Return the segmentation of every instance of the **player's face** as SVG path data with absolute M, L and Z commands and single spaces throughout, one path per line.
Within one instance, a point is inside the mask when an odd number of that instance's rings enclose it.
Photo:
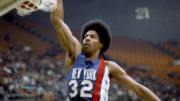
M 93 30 L 89 30 L 85 35 L 84 37 L 83 44 L 83 52 L 84 52 L 88 54 L 92 54 L 93 52 L 100 51 L 103 46 L 103 45 L 100 41 L 100 40 L 99 36 L 97 32 Z

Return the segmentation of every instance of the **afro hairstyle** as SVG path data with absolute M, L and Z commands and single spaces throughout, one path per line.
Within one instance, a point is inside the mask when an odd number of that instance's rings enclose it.
M 104 45 L 100 52 L 100 53 L 104 53 L 109 47 L 111 42 L 111 33 L 109 27 L 106 23 L 101 20 L 97 19 L 93 20 L 91 20 L 87 22 L 87 23 L 83 25 L 81 32 L 82 36 L 82 41 L 84 38 L 86 33 L 90 30 L 94 30 L 98 33 L 100 40 L 100 42 Z

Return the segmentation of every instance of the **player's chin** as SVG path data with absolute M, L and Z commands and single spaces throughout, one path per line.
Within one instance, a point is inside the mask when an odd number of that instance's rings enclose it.
M 83 47 L 82 50 L 83 53 L 88 54 L 90 53 L 90 51 L 88 47 Z
M 87 48 L 86 47 L 82 47 L 82 52 L 85 53 L 87 52 Z

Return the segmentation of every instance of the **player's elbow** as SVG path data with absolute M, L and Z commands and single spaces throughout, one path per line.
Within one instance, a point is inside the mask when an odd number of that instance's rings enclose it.
M 143 86 L 139 84 L 138 83 L 135 91 L 135 92 L 138 97 L 142 99 L 146 99 L 145 98 L 147 94 L 147 88 L 146 88 Z

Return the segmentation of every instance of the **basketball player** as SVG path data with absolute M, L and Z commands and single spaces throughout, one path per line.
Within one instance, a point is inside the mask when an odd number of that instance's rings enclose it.
M 101 21 L 95 20 L 91 21 L 84 25 L 83 29 L 82 30 L 82 36 L 83 42 L 81 46 L 80 42 L 72 35 L 72 33 L 66 24 L 64 23 L 63 18 L 63 7 L 62 0 L 58 0 L 58 6 L 55 11 L 52 12 L 51 17 L 53 25 L 56 30 L 59 41 L 61 45 L 67 53 L 65 61 L 65 68 L 67 76 L 67 90 L 69 97 L 70 101 L 108 101 L 108 93 L 110 81 L 110 79 L 114 79 L 116 80 L 121 84 L 131 90 L 135 92 L 138 97 L 146 101 L 160 101 L 160 99 L 152 92 L 148 89 L 142 85 L 138 83 L 129 76 L 127 74 L 118 64 L 112 61 L 104 60 L 103 54 L 108 48 L 110 44 L 111 36 L 110 38 L 110 33 L 108 27 Z

